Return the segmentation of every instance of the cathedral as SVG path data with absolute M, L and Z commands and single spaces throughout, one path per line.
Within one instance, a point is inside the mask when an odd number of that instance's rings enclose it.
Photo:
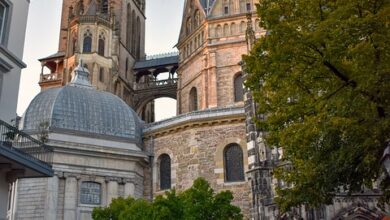
M 265 35 L 266 31 L 260 28 L 255 8 L 256 0 L 185 0 L 181 28 L 177 45 L 178 52 L 159 56 L 145 56 L 145 0 L 63 0 L 59 46 L 57 52 L 40 60 L 42 67 L 39 84 L 42 90 L 30 103 L 20 122 L 20 129 L 53 147 L 52 166 L 55 176 L 47 178 L 24 178 L 17 181 L 9 211 L 9 219 L 90 220 L 93 208 L 109 205 L 113 198 L 130 196 L 150 200 L 170 189 L 186 190 L 197 177 L 204 177 L 216 191 L 231 190 L 234 196 L 233 204 L 239 206 L 246 219 L 356 219 L 380 219 L 382 213 L 376 207 L 378 191 L 351 197 L 342 194 L 336 197 L 333 205 L 311 209 L 304 207 L 297 208 L 288 216 L 281 216 L 274 201 L 276 185 L 282 184 L 272 178 L 272 168 L 278 164 L 282 151 L 268 149 L 252 121 L 255 116 L 250 92 L 242 87 L 247 73 L 242 71 L 241 55 L 248 53 L 255 39 Z M 177 99 L 177 116 L 155 123 L 153 99 L 167 97 Z M 161 80 L 158 76 L 163 73 L 169 73 L 168 79 Z

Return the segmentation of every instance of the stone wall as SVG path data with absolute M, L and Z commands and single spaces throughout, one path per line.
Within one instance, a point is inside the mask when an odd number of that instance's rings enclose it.
M 174 131 L 170 132 L 167 130 L 161 129 L 162 133 L 157 132 L 149 132 L 145 134 L 146 140 L 144 145 L 153 145 L 154 151 L 153 176 L 153 192 L 155 196 L 163 193 L 164 191 L 160 190 L 159 181 L 159 157 L 163 154 L 168 154 L 171 159 L 171 186 L 175 188 L 180 192 L 192 186 L 193 180 L 199 177 L 203 177 L 210 183 L 212 188 L 217 192 L 224 190 L 229 190 L 233 192 L 234 196 L 234 204 L 240 207 L 244 215 L 248 217 L 251 199 L 250 186 L 247 181 L 237 182 L 225 182 L 223 153 L 225 148 L 228 144 L 235 143 L 240 145 L 243 151 L 243 159 L 245 172 L 247 168 L 247 157 L 245 137 L 245 125 L 242 119 L 232 120 L 221 120 L 210 119 L 202 121 L 194 121 L 186 125 L 181 125 Z
M 32 179 L 22 179 L 18 180 L 18 186 L 16 206 L 16 210 L 15 219 L 21 219 L 25 220 L 34 219 L 44 219 L 45 213 L 45 207 L 46 195 L 47 183 L 46 178 L 36 178 Z

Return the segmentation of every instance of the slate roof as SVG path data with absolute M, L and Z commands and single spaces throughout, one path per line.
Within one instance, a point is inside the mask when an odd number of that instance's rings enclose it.
M 65 52 L 58 52 L 56 53 L 51 55 L 47 57 L 39 59 L 39 61 L 48 60 L 56 58 L 63 57 L 65 56 Z
M 163 57 L 154 59 L 138 61 L 136 62 L 134 68 L 132 69 L 136 70 L 152 68 L 156 67 L 172 65 L 178 65 L 179 60 L 179 56 L 177 55 L 172 55 L 174 56 Z
M 106 136 L 129 139 L 128 140 L 135 143 L 141 143 L 142 139 L 142 123 L 137 114 L 122 100 L 118 97 L 110 93 L 97 90 L 89 84 L 88 77 L 88 70 L 79 66 L 74 71 L 75 76 L 70 84 L 59 88 L 54 88 L 45 90 L 38 94 L 29 105 L 22 120 L 22 129 L 29 132 L 37 131 L 40 123 L 45 122 L 49 122 L 49 130 L 69 131 L 73 133 L 87 134 L 89 136 L 93 135 L 102 138 Z

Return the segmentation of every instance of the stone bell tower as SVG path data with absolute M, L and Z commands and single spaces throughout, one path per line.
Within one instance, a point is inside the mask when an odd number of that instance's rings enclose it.
M 88 68 L 90 75 L 89 79 L 94 87 L 100 90 L 111 92 L 122 98 L 125 102 L 131 106 L 133 105 L 134 82 L 132 70 L 135 62 L 145 56 L 145 0 L 63 0 L 60 35 L 58 52 L 54 54 L 38 60 L 41 62 L 42 68 L 39 84 L 42 90 L 49 88 L 62 86 L 70 82 L 72 78 L 71 72 L 77 65 L 77 61 L 81 59 L 84 61 L 84 67 Z

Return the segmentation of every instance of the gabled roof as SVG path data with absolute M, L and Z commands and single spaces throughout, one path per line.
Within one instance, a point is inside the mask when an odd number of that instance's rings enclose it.
M 56 53 L 51 55 L 47 57 L 38 59 L 39 61 L 50 60 L 56 58 L 64 57 L 65 56 L 65 52 L 58 52 Z
M 186 29 L 186 21 L 189 16 L 188 13 L 189 10 L 188 9 L 190 6 L 190 2 L 193 1 L 194 8 L 198 9 L 203 12 L 201 15 L 202 19 L 206 19 L 208 14 L 208 11 L 210 11 L 211 7 L 214 3 L 217 0 L 185 0 L 182 17 L 181 27 L 179 37 L 178 42 L 181 42 L 182 39 L 186 37 L 185 31 Z M 208 10 L 207 7 L 207 6 L 209 6 Z

